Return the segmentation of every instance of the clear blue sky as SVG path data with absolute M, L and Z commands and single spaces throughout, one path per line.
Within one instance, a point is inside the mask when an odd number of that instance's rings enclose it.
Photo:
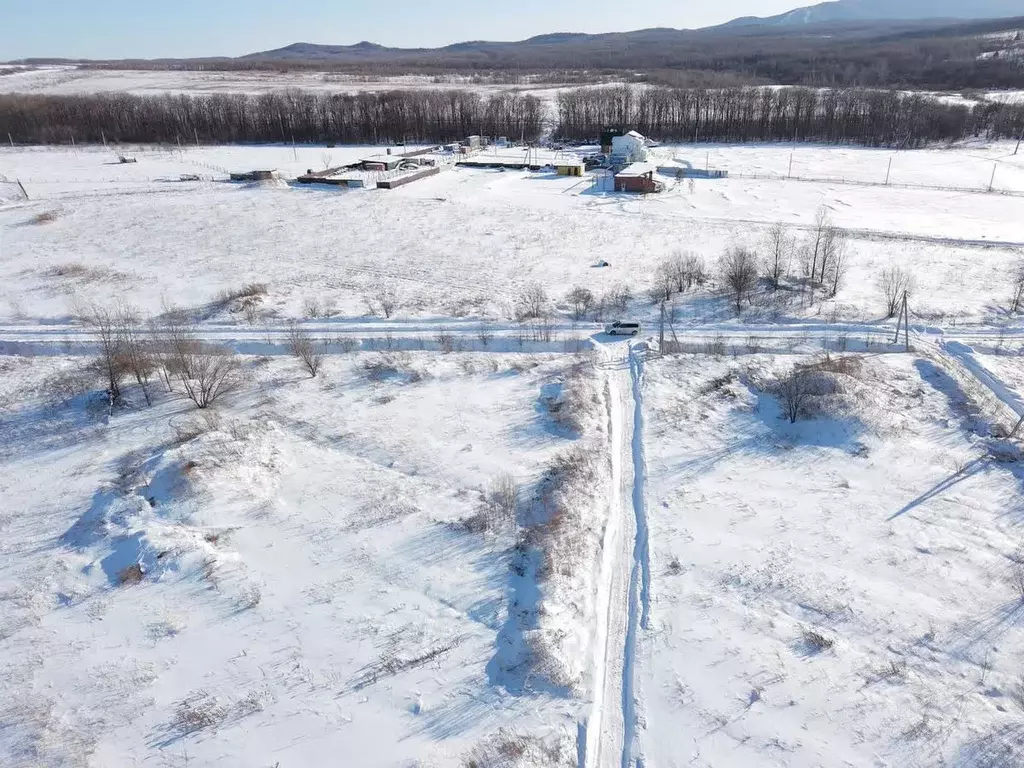
M 542 33 L 562 31 L 594 32 L 619 31 L 658 26 L 681 28 L 706 26 L 744 15 L 769 15 L 806 3 L 799 0 L 459 0 L 127 0 L 0 0 L 0 61 L 30 57 L 111 58 L 143 58 L 236 55 L 280 47 L 296 41 L 345 45 L 365 40 L 400 47 L 431 47 L 467 40 L 516 40 Z

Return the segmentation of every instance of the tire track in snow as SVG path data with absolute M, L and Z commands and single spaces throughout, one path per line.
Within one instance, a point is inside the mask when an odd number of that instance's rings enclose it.
M 644 383 L 644 361 L 639 351 L 644 345 L 630 346 L 629 359 L 634 409 L 631 448 L 633 467 L 632 505 L 635 522 L 635 536 L 629 593 L 627 630 L 623 661 L 622 706 L 624 727 L 621 768 L 643 768 L 644 764 L 639 738 L 638 695 L 636 688 L 636 661 L 640 631 L 649 629 L 650 601 L 650 576 L 649 535 L 647 522 L 645 488 L 646 484 L 646 459 L 643 439 L 644 433 L 643 387 Z

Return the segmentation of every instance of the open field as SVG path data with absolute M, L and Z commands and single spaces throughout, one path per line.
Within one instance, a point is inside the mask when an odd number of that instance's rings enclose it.
M 992 768 L 1024 764 L 1022 457 L 1014 427 L 1024 414 L 1024 327 L 1012 305 L 1024 249 L 1024 157 L 997 143 L 902 153 L 807 146 L 658 147 L 656 163 L 729 169 L 728 180 L 665 180 L 666 192 L 642 197 L 612 192 L 600 178 L 456 167 L 390 192 L 295 185 L 295 175 L 379 153 L 379 147 L 118 147 L 139 162 L 120 165 L 112 148 L 0 148 L 0 697 L 0 764 L 7 766 L 274 766 L 347 764 L 428 768 L 917 767 Z M 737 297 L 721 254 L 746 246 L 766 258 L 768 231 L 785 224 L 787 261 L 777 291 L 759 270 Z M 804 267 L 821 219 L 845 245 L 845 269 L 833 285 L 813 286 Z M 879 276 L 894 267 L 912 276 L 909 333 L 897 344 Z M 671 278 L 665 303 L 664 264 L 687 252 L 706 269 L 685 291 Z M 276 167 L 284 178 L 267 183 L 228 183 L 228 172 Z M 636 339 L 607 336 L 602 325 L 617 318 L 642 322 Z

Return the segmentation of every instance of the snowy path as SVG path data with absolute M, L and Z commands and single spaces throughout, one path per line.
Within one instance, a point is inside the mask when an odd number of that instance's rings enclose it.
M 648 627 L 650 581 L 644 487 L 646 468 L 643 444 L 643 362 L 638 346 L 627 350 L 628 360 L 615 359 L 616 347 L 601 347 L 611 368 L 606 382 L 609 418 L 609 445 L 611 454 L 612 482 L 609 519 L 604 536 L 594 662 L 592 707 L 586 730 L 585 768 L 642 768 L 638 739 L 637 691 L 635 687 L 637 647 L 640 632 Z
M 625 726 L 622 753 L 622 768 L 643 768 L 638 702 L 639 694 L 636 688 L 636 668 L 640 631 L 649 629 L 650 597 L 650 562 L 645 490 L 646 478 L 646 458 L 644 446 L 644 412 L 643 407 L 644 361 L 643 356 L 647 346 L 638 345 L 630 347 L 629 356 L 634 411 L 631 449 L 633 468 L 632 509 L 635 531 L 629 594 L 628 627 L 624 652 L 622 695 L 623 718 Z

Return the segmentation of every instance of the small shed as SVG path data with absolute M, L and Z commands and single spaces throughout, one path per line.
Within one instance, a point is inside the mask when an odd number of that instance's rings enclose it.
M 644 162 L 647 158 L 647 139 L 636 131 L 631 131 L 622 136 L 612 137 L 612 148 L 611 155 L 614 162 L 631 163 Z
M 663 191 L 664 185 L 653 178 L 657 167 L 649 163 L 633 163 L 615 175 L 615 192 L 652 193 Z
M 580 177 L 584 174 L 585 166 L 584 161 L 579 159 L 572 160 L 560 160 L 556 161 L 555 166 L 558 176 L 564 176 Z
M 463 142 L 463 146 L 464 146 L 471 150 L 475 150 L 480 149 L 483 145 L 483 138 L 479 135 L 470 135 Z

